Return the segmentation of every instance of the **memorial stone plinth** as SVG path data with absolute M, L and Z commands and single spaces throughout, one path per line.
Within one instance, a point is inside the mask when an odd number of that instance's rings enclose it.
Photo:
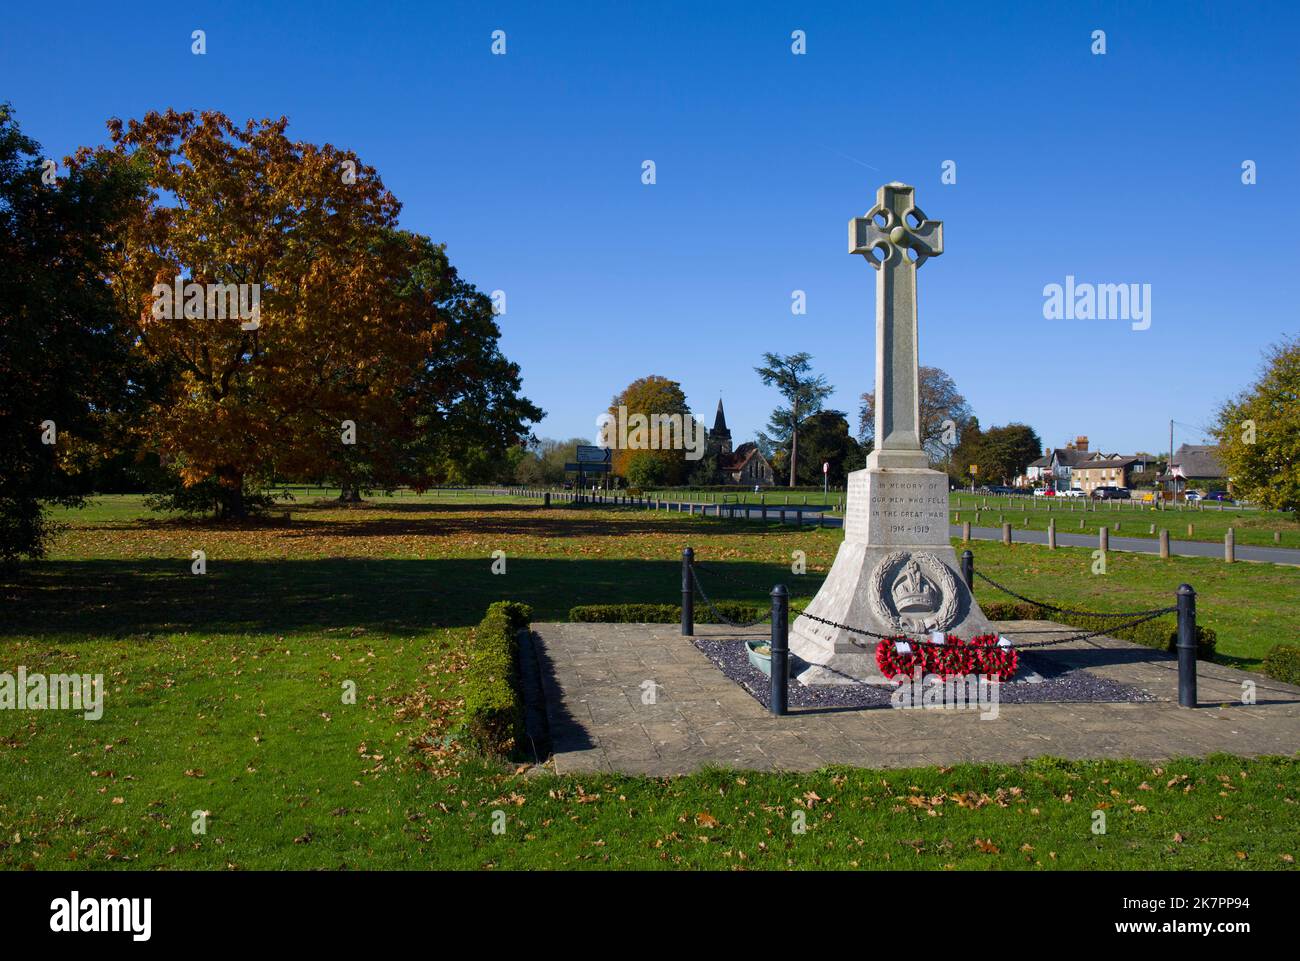
M 914 204 L 914 188 L 893 182 L 879 189 L 876 207 L 849 223 L 849 253 L 863 255 L 877 272 L 876 325 L 876 394 L 873 448 L 865 469 L 849 474 L 844 523 L 845 536 L 826 581 L 805 612 L 791 625 L 790 649 L 802 663 L 798 679 L 805 684 L 868 682 L 886 683 L 875 661 L 876 638 L 853 633 L 849 627 L 887 635 L 927 636 L 936 630 L 966 638 L 993 630 L 959 575 L 956 555 L 948 540 L 948 476 L 928 468 L 921 441 L 916 279 L 920 264 L 943 253 L 942 222 L 929 220 Z

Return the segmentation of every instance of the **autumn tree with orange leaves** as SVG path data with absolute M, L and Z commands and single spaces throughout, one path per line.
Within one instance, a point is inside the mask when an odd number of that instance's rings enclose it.
M 78 164 L 107 155 L 145 171 L 153 191 L 124 226 L 112 283 L 123 310 L 137 324 L 137 348 L 168 374 L 170 387 L 140 429 L 187 486 L 216 484 L 219 514 L 243 516 L 249 492 L 270 478 L 332 480 L 353 496 L 363 487 L 434 483 L 460 455 L 478 456 L 516 444 L 542 412 L 518 395 L 519 371 L 497 349 L 499 333 L 488 299 L 458 277 L 439 245 L 398 227 L 399 203 L 374 171 L 351 152 L 289 139 L 285 118 L 235 124 L 221 113 L 168 113 L 109 123 L 112 146 L 78 154 Z M 256 317 L 215 309 L 211 291 L 253 289 L 257 292 Z M 196 284 L 210 292 L 202 304 L 162 304 L 166 290 L 178 284 Z

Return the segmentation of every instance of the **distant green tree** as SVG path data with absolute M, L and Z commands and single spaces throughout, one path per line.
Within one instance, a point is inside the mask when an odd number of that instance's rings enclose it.
M 92 470 L 104 452 L 113 450 L 115 427 L 141 405 L 152 377 L 135 363 L 130 335 L 111 286 L 105 282 L 112 242 L 119 219 L 144 195 L 144 173 L 138 168 L 94 161 L 70 167 L 49 184 L 40 145 L 22 133 L 9 104 L 0 104 L 0 567 L 43 555 L 53 529 L 46 508 L 50 504 L 70 506 L 79 502 L 78 472 Z
M 653 451 L 640 450 L 631 452 L 627 461 L 626 478 L 630 487 L 645 489 L 662 486 L 669 477 L 669 465 Z
M 800 426 L 799 437 L 801 452 L 796 475 L 799 484 L 817 486 L 823 483 L 823 464 L 829 464 L 828 483 L 834 486 L 842 486 L 846 481 L 847 473 L 863 460 L 858 442 L 852 437 L 845 412 L 834 410 L 824 410 L 804 419 Z
M 784 356 L 769 352 L 764 354 L 764 365 L 754 368 L 766 386 L 775 386 L 785 399 L 788 406 L 778 407 L 771 414 L 768 427 L 774 440 L 788 449 L 789 471 L 789 486 L 795 486 L 799 456 L 799 429 L 803 420 L 821 410 L 825 400 L 834 390 L 824 377 L 811 374 L 811 355 L 805 352 Z
M 565 440 L 543 438 L 534 440 L 525 448 L 525 456 L 520 459 L 514 473 L 514 481 L 523 484 L 542 486 L 557 486 L 565 480 L 564 464 L 576 461 L 577 446 L 591 443 L 589 438 L 572 438 Z
M 1008 484 L 1016 477 L 1023 474 L 1029 463 L 1042 455 L 1042 440 L 1032 428 L 1023 424 L 1013 423 L 1003 426 L 991 428 L 983 434 L 978 462 L 981 466 L 980 475 L 986 483 L 997 479 L 1003 484 Z
M 959 435 L 959 442 L 948 461 L 948 472 L 951 479 L 957 486 L 964 487 L 970 484 L 973 479 L 969 469 L 973 465 L 979 465 L 984 457 L 984 437 L 978 418 L 972 416 Z M 974 476 L 975 485 L 994 482 L 982 475 L 982 467 L 981 473 Z
M 701 487 L 714 485 L 720 483 L 718 458 L 715 452 L 708 450 L 700 460 L 686 463 L 693 464 L 688 480 L 688 484 Z
M 1219 445 L 1219 456 L 1235 494 L 1265 508 L 1293 511 L 1300 510 L 1300 338 L 1283 341 L 1269 348 L 1258 380 L 1220 408 L 1212 433 Z

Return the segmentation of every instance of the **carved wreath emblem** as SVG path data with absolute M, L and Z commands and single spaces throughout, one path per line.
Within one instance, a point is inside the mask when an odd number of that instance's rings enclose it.
M 876 616 L 896 630 L 914 633 L 946 630 L 956 622 L 959 602 L 959 587 L 953 573 L 934 553 L 926 552 L 895 551 L 883 558 L 873 572 L 869 585 L 869 603 Z

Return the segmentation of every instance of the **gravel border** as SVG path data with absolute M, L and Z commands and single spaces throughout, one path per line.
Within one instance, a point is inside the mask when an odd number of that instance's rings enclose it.
M 1144 689 L 1098 676 L 1083 670 L 1064 667 L 1049 657 L 1022 650 L 1017 679 L 1000 686 L 999 704 L 1155 702 L 1159 699 Z M 867 684 L 803 685 L 792 678 L 788 688 L 789 707 L 812 708 L 859 708 L 890 707 L 891 689 Z M 725 676 L 739 685 L 765 707 L 769 707 L 770 683 L 769 677 L 749 663 L 745 642 L 741 640 L 720 640 L 697 635 L 692 642 Z M 1032 683 L 1023 679 L 1032 674 L 1038 674 L 1042 680 Z

